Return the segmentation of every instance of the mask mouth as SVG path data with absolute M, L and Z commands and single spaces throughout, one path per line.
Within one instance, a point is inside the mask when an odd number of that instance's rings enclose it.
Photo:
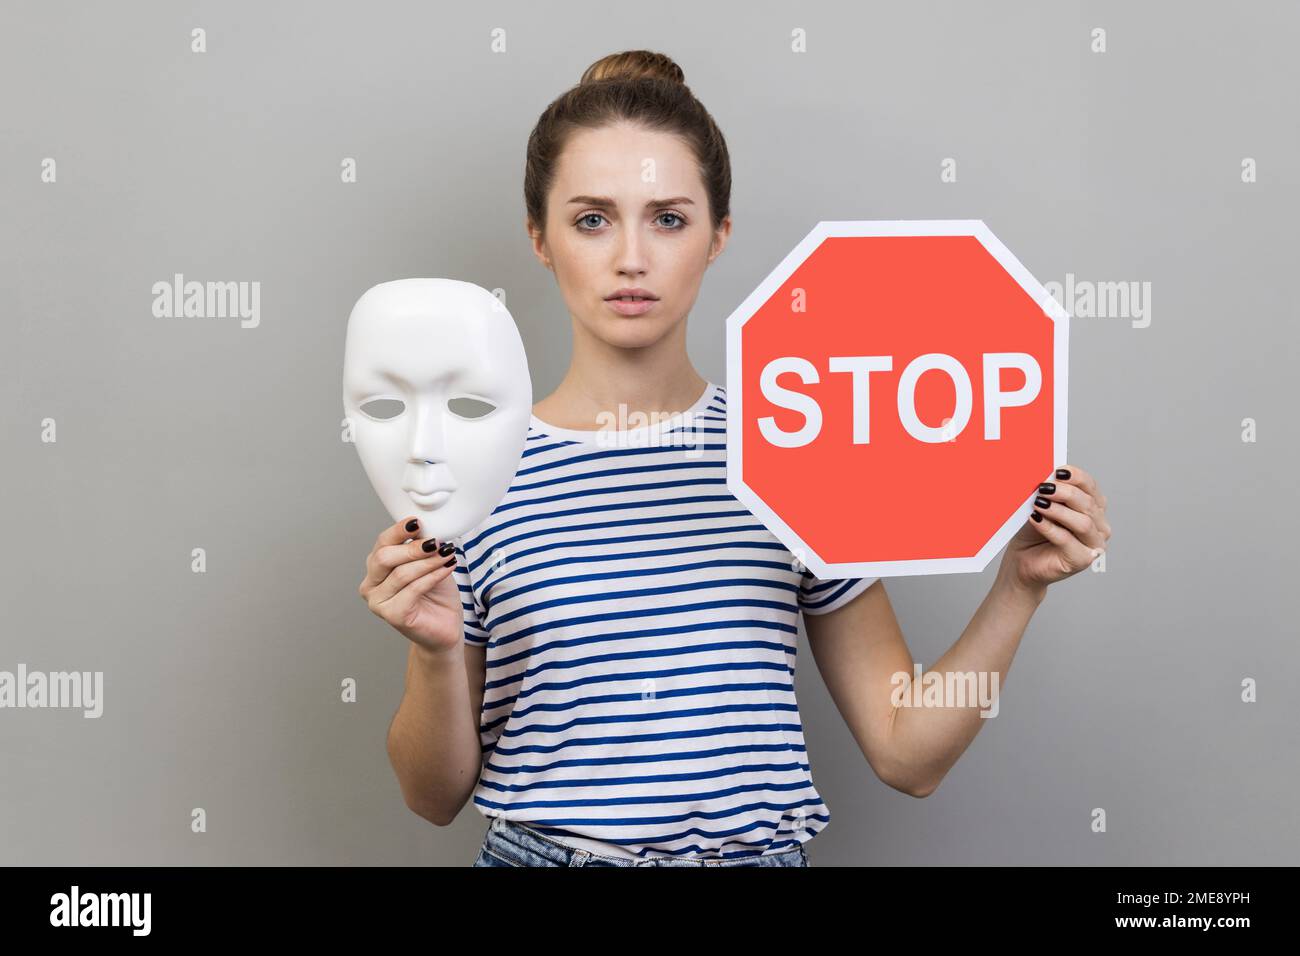
M 421 506 L 435 508 L 445 503 L 452 493 L 452 489 L 440 488 L 427 492 L 405 489 L 412 500 Z
M 404 477 L 403 489 L 416 504 L 428 508 L 435 508 L 445 503 L 456 487 L 456 483 L 444 464 L 438 464 L 431 468 L 421 468 L 409 463 L 407 473 Z M 435 465 L 431 462 L 425 463 L 429 465 Z

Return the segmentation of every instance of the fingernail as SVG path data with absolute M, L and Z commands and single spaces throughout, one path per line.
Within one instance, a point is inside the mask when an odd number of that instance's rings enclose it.
M 413 518 L 406 523 L 405 528 L 406 532 L 414 532 L 418 530 L 419 526 L 418 519 Z
M 1050 500 L 1040 496 L 1035 498 L 1035 505 L 1042 508 L 1046 508 L 1050 506 L 1051 503 Z
M 452 554 L 456 548 L 452 541 L 446 541 L 438 548 L 438 553 L 444 557 Z
M 455 556 L 446 561 L 443 565 L 443 567 L 449 567 L 453 566 L 456 562 Z
M 1031 512 L 1030 516 L 1032 520 L 1039 522 L 1043 520 L 1042 514 L 1038 512 Z
M 1043 494 L 1050 494 L 1054 492 L 1056 488 L 1055 482 L 1047 482 L 1040 484 L 1038 491 Z
M 1062 480 L 1068 480 L 1071 476 L 1071 472 L 1067 469 L 1058 469 L 1055 473 L 1055 477 Z
M 433 552 L 438 547 L 438 543 L 435 538 L 431 538 L 422 543 L 422 549 L 426 552 Z

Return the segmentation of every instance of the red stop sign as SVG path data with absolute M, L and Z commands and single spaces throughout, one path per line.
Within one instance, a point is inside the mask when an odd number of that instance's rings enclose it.
M 727 323 L 728 487 L 817 577 L 834 578 L 981 571 L 1028 517 L 1036 490 L 1066 458 L 1068 314 L 981 221 L 821 221 L 729 318 Z

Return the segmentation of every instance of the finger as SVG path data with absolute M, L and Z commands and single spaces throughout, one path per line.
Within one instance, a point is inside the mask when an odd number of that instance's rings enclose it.
M 1048 498 L 1038 495 L 1034 502 L 1034 510 L 1068 529 L 1089 549 L 1104 547 L 1105 540 L 1091 515 L 1074 509 L 1068 504 L 1062 502 L 1054 503 Z
M 1100 494 L 1100 490 L 1094 477 L 1089 473 L 1075 465 L 1065 464 L 1056 470 L 1054 478 L 1048 479 L 1059 482 L 1068 482 L 1078 486 L 1084 491 L 1096 499 Z
M 425 594 L 452 573 L 453 560 L 451 564 L 439 566 L 412 580 L 376 609 L 384 619 L 397 626 L 410 626 L 413 611 Z
M 385 528 L 377 537 L 371 551 L 366 557 L 365 575 L 359 589 L 363 596 L 387 575 L 387 569 L 381 568 L 374 560 L 375 556 L 381 549 L 401 544 L 419 534 L 421 529 L 418 517 L 412 515 L 401 519 Z
M 387 527 L 377 538 L 373 550 L 390 545 L 401 544 L 414 537 L 418 537 L 420 533 L 420 524 L 417 516 L 409 516 Z
M 1036 510 L 1033 514 L 1044 515 L 1043 520 L 1039 521 L 1032 520 L 1032 514 L 1029 524 L 1033 525 L 1046 540 L 1060 549 L 1070 567 L 1077 570 L 1090 564 L 1104 549 L 1089 548 L 1080 541 L 1071 530 L 1045 516 L 1044 512 Z
M 367 575 L 363 587 L 374 587 L 383 581 L 393 569 L 405 563 L 421 559 L 435 551 L 445 557 L 452 553 L 454 545 L 451 541 L 440 542 L 435 537 L 423 540 L 416 539 L 406 543 L 388 545 L 371 552 L 367 559 Z
M 1077 486 L 1066 482 L 1046 482 L 1039 486 L 1037 495 L 1066 506 L 1089 516 L 1104 540 L 1109 537 L 1109 525 L 1101 508 L 1095 498 Z
M 1107 500 L 1094 477 L 1083 469 L 1075 465 L 1066 464 L 1057 469 L 1054 475 L 1055 482 L 1070 484 L 1077 486 L 1091 497 L 1096 505 L 1097 512 L 1092 515 L 1094 519 L 1102 529 L 1104 538 L 1109 539 L 1111 531 L 1106 512 Z
M 392 598 L 412 582 L 435 570 L 452 567 L 456 559 L 454 555 L 448 557 L 436 553 L 421 560 L 407 562 L 394 569 L 387 577 L 370 592 L 367 603 L 373 608 L 377 608 Z

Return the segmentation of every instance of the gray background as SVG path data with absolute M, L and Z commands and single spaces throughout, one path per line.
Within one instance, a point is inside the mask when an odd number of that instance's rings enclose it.
M 1294 3 L 659 3 L 619 12 L 607 4 L 7 3 L 0 28 L 2 325 L 0 415 L 4 427 L 1 669 L 105 671 L 105 716 L 89 721 L 75 711 L 0 710 L 0 861 L 48 864 L 470 864 L 486 825 L 472 805 L 442 830 L 404 808 L 383 739 L 402 690 L 407 642 L 372 615 L 355 593 L 372 540 L 387 520 L 351 445 L 340 442 L 342 346 L 347 310 L 366 287 L 397 276 L 446 275 L 505 290 L 528 349 L 538 399 L 556 386 L 569 361 L 569 320 L 552 276 L 533 260 L 523 229 L 522 168 L 526 138 L 541 110 L 599 56 L 631 47 L 673 56 L 728 138 L 734 165 L 734 239 L 710 272 L 689 321 L 691 357 L 704 375 L 725 384 L 723 319 L 819 218 L 982 218 L 1040 280 L 1150 281 L 1153 321 L 1079 317 L 1072 323 L 1070 458 L 1102 481 L 1115 530 L 1106 566 L 1054 586 L 1030 626 L 1005 686 L 1000 710 L 930 799 L 915 801 L 880 784 L 856 748 L 803 646 L 798 684 L 816 783 L 833 811 L 829 836 L 809 844 L 813 864 L 1278 864 L 1299 862 L 1295 471 L 1298 461 L 1290 385 L 1296 367 L 1297 31 Z M 887 584 L 914 655 L 929 666 L 956 639 L 992 582 L 996 562 L 984 574 L 894 579 Z M 177 271 L 190 279 L 262 282 L 261 327 L 242 330 L 237 319 L 154 319 L 150 286 Z M 339 183 L 344 156 L 358 159 L 359 183 Z M 207 28 L 208 53 L 189 52 L 192 27 Z M 808 30 L 808 53 L 790 53 L 791 29 Z M 58 420 L 58 444 L 39 442 L 44 417 Z M 339 701 L 342 678 L 359 681 L 358 703 Z M 940 183 L 942 158 L 958 159 L 958 182 Z M 191 548 L 207 549 L 208 573 L 190 572 Z M 58 160 L 57 185 L 39 182 L 45 156 Z M 208 832 L 190 833 L 191 808 L 206 808 Z M 508 53 L 490 52 L 491 28 L 506 28 Z M 1094 26 L 1108 29 L 1108 52 L 1089 51 Z M 1259 182 L 1240 182 L 1244 156 L 1258 160 Z M 1245 677 L 1259 680 L 1259 702 L 1239 701 Z M 1106 808 L 1108 833 L 1090 832 L 1092 808 Z M 1258 420 L 1258 442 L 1241 442 L 1242 418 Z

